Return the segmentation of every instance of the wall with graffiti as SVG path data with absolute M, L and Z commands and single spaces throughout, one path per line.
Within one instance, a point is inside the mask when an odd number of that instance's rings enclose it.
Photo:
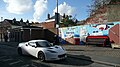
M 120 22 L 108 22 L 110 23 L 102 24 L 97 24 L 87 25 L 77 26 L 69 27 L 59 28 L 59 36 L 61 37 L 60 41 L 61 43 L 65 43 L 66 39 L 73 38 L 79 38 L 80 39 L 80 43 L 83 42 L 87 41 L 86 40 L 86 37 L 89 36 L 97 36 L 101 35 L 104 36 L 108 36 L 109 34 L 109 32 L 110 28 L 111 28 L 117 24 L 120 24 Z

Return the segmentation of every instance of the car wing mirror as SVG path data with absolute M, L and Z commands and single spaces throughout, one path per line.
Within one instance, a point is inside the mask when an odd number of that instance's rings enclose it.
M 25 45 L 28 46 L 28 44 Z
M 37 48 L 37 46 L 35 45 L 33 45 L 31 46 Z

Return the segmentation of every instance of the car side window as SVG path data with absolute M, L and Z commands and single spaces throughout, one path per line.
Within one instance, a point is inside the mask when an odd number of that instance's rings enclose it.
M 36 42 L 29 42 L 28 45 L 33 46 L 37 45 L 34 43 Z
M 37 47 L 42 47 L 37 41 L 36 44 Z

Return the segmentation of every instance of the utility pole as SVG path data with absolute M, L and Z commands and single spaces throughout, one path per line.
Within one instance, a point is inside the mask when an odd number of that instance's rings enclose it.
M 57 43 L 59 46 L 59 24 L 58 11 L 58 0 L 56 0 L 57 11 L 56 14 L 56 21 L 57 33 Z
M 58 12 L 58 0 L 56 0 L 57 6 L 57 14 Z

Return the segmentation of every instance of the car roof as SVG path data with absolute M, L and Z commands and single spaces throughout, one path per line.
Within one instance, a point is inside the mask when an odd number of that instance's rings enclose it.
M 31 40 L 28 42 L 37 42 L 40 41 L 38 42 L 43 41 L 47 41 L 45 40 Z

